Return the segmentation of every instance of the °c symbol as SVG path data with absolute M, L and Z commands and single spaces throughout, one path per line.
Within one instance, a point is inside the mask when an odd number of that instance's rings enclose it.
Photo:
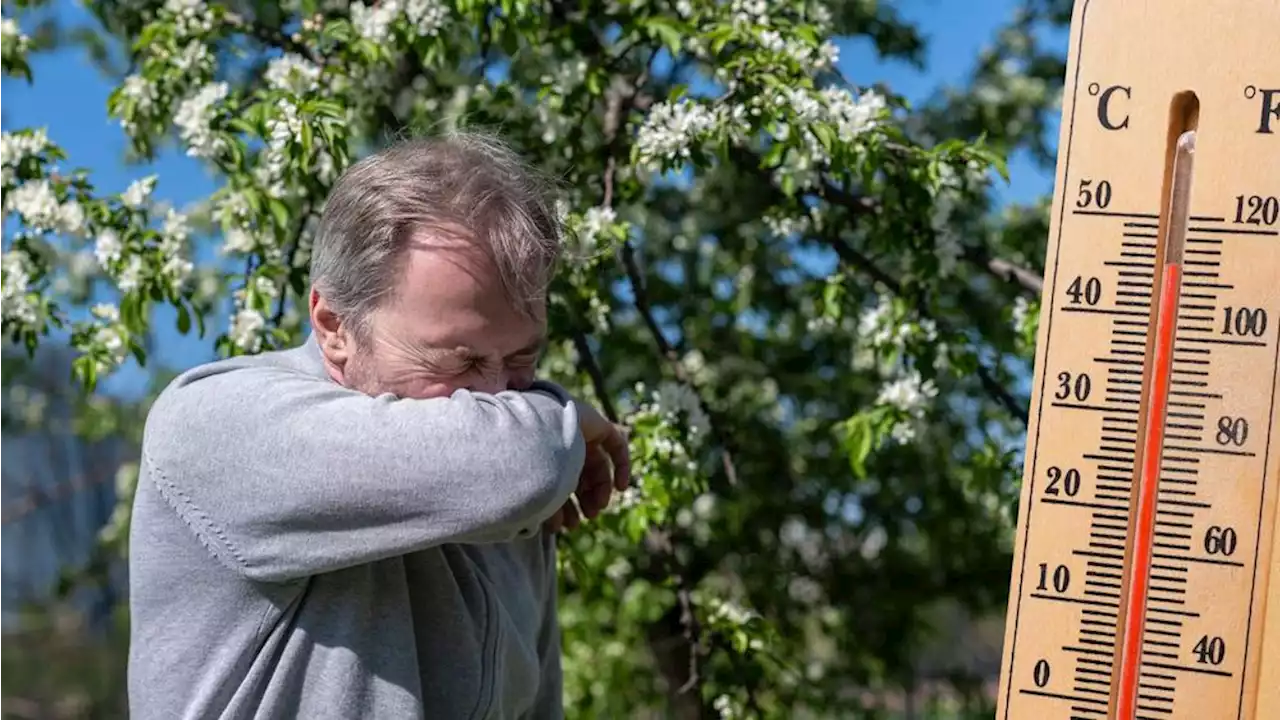
M 1103 90 L 1096 82 L 1089 86 L 1089 94 L 1098 96 L 1097 109 L 1097 118 L 1100 125 L 1105 129 L 1111 131 L 1122 130 L 1128 127 L 1130 121 L 1129 114 L 1121 107 L 1113 112 L 1112 103 L 1115 95 L 1119 93 L 1126 99 L 1132 98 L 1131 88 L 1128 86 L 1112 84 Z

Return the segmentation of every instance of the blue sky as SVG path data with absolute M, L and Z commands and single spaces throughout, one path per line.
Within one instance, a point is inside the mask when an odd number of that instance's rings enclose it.
M 71 166 L 87 167 L 98 190 L 117 193 L 141 175 L 156 173 L 160 179 L 155 196 L 180 206 L 209 194 L 216 183 L 196 162 L 172 151 L 147 166 L 127 165 L 124 160 L 126 142 L 122 129 L 106 113 L 106 101 L 114 82 L 96 71 L 82 51 L 73 49 L 35 56 L 32 67 L 37 82 L 29 87 L 23 80 L 3 79 L 3 120 L 6 131 L 29 126 L 45 126 L 51 138 L 68 152 Z M 920 101 L 940 86 L 963 83 L 978 51 L 991 41 L 994 31 L 1011 17 L 1018 4 L 1017 0 L 904 0 L 897 4 L 905 18 L 918 24 L 928 41 L 927 67 L 922 73 L 903 63 L 879 63 L 868 41 L 842 43 L 840 67 L 854 83 L 883 82 L 912 101 Z M 1044 192 L 1051 188 L 1051 175 L 1021 158 L 1013 158 L 1010 163 L 1011 183 L 1001 194 L 1008 199 L 1023 200 Z M 180 337 L 176 332 L 160 341 L 159 358 L 167 364 L 185 367 L 212 357 L 210 341 Z M 78 3 L 68 0 L 53 3 L 57 13 L 70 24 L 92 21 Z M 112 385 L 126 392 L 142 379 L 138 372 L 125 372 Z

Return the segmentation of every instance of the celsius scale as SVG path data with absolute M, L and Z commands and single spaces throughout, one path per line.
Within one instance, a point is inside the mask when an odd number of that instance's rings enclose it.
M 999 720 L 1280 720 L 1280 541 L 1275 530 L 1280 481 L 1280 153 L 1280 0 L 1077 0 L 1073 13 L 1030 417 L 996 715 Z

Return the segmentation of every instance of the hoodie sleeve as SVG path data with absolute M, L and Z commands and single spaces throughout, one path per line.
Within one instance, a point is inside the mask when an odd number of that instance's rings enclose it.
M 459 391 L 446 398 L 417 400 L 368 395 L 285 368 L 227 360 L 180 375 L 158 398 L 148 417 L 142 446 L 146 475 L 216 557 L 251 580 L 283 581 L 409 553 L 442 543 L 484 543 L 508 540 L 533 531 L 567 500 L 575 486 L 585 454 L 574 404 L 561 388 L 539 381 L 529 391 L 486 394 Z

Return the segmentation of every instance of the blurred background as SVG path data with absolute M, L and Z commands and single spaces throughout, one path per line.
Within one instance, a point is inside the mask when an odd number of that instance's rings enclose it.
M 378 56 L 374 13 L 401 13 L 386 22 L 424 22 L 414 3 L 220 3 L 230 32 L 212 53 L 235 93 L 272 82 L 270 61 L 309 43 L 305 21 L 350 15 L 359 22 L 314 43 L 317 52 L 348 53 L 401 70 L 377 97 L 350 101 L 361 113 L 347 146 L 353 158 L 401 128 L 435 127 L 452 102 L 503 132 L 566 179 L 580 235 L 616 236 L 617 259 L 570 278 L 546 372 L 636 418 L 667 402 L 677 434 L 708 421 L 718 455 L 683 486 L 653 466 L 651 488 L 670 480 L 666 504 L 616 525 L 618 554 L 599 558 L 588 539 L 565 549 L 583 564 L 565 575 L 566 690 L 574 717 L 991 717 L 999 665 L 1027 390 L 1070 5 L 1067 0 L 836 0 L 826 3 L 674 3 L 493 3 L 507 30 L 430 34 L 431 48 L 399 29 L 400 55 Z M 8 258 L 28 216 L 17 210 L 9 133 L 39 128 L 66 153 L 49 173 L 84 168 L 97 195 L 114 197 L 154 174 L 151 218 L 172 207 L 186 214 L 195 289 L 177 303 L 160 301 L 129 329 L 130 354 L 96 365 L 90 391 L 77 358 L 106 352 L 72 322 L 91 322 L 96 302 L 124 303 L 119 273 L 83 267 L 102 245 L 92 237 L 52 244 L 39 295 L 58 299 L 72 321 L 30 345 L 7 313 L 3 373 L 3 711 L 5 718 L 125 718 L 127 507 L 147 405 L 173 373 L 230 352 L 263 350 L 303 333 L 296 291 L 254 342 L 239 342 L 253 301 L 235 293 L 272 261 L 293 281 L 304 257 L 250 262 L 218 248 L 229 241 L 216 202 L 235 172 L 194 152 L 189 133 L 119 105 L 127 78 L 155 71 L 145 46 L 174 42 L 147 23 L 198 23 L 204 3 L 86 2 L 4 3 L 5 252 L 7 305 L 13 278 Z M 833 66 L 798 70 L 828 85 L 873 89 L 892 109 L 895 131 L 842 158 L 874 166 L 843 186 L 882 203 L 875 222 L 844 237 L 854 254 L 780 230 L 769 206 L 803 217 L 813 205 L 766 198 L 756 164 L 692 157 L 695 168 L 664 187 L 625 173 L 600 184 L 615 165 L 581 159 L 619 134 L 608 125 L 610 74 L 652 70 L 655 97 L 715 97 L 717 57 L 743 41 L 735 37 L 717 50 L 713 28 L 685 35 L 693 7 L 761 18 L 802 7 L 822 33 L 809 40 L 839 52 Z M 863 351 L 888 337 L 898 353 L 933 359 L 950 346 L 958 372 L 924 370 L 928 383 L 896 384 Z M 930 188 L 946 163 L 971 168 L 988 155 L 1007 163 L 1007 181 L 992 169 L 945 200 Z M 579 103 L 569 91 L 547 100 L 548 74 L 573 73 L 573 57 L 607 70 Z M 659 111 L 632 101 L 627 135 L 638 145 Z M 676 617 L 687 587 L 698 587 L 701 636 Z M 589 121 L 580 132 L 536 117 L 539 102 Z M 666 538 L 682 570 L 652 570 L 653 541 Z M 282 223 L 306 227 L 313 210 L 285 200 Z M 926 155 L 950 140 L 981 147 L 976 155 Z M 483 3 L 462 0 L 446 9 L 464 19 L 486 11 Z M 744 607 L 763 624 L 721 626 Z M 781 44 L 806 32 L 776 21 Z M 902 395 L 935 400 L 919 412 Z M 697 387 L 692 405 L 672 388 Z M 534 110 L 508 109 L 520 93 Z M 477 81 L 489 94 L 458 96 Z M 895 143 L 919 154 L 895 158 Z M 617 165 L 643 164 L 621 153 Z

